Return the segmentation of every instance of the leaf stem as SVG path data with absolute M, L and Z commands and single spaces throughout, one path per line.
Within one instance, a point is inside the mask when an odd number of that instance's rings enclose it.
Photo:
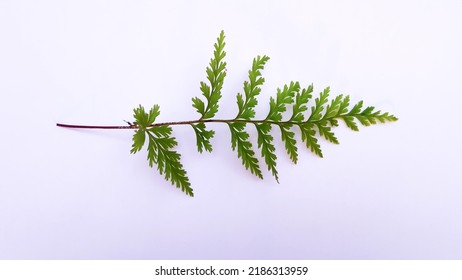
M 236 123 L 236 122 L 257 124 L 264 123 L 275 125 L 289 124 L 294 125 L 298 125 L 310 122 L 315 123 L 317 121 L 306 121 L 302 122 L 286 121 L 274 121 L 262 119 L 262 120 L 233 119 L 195 119 L 197 120 L 185 121 L 179 121 L 167 122 L 155 123 L 148 126 L 149 127 L 167 126 L 182 125 L 190 125 L 200 123 Z M 120 126 L 107 126 L 85 125 L 66 124 L 60 123 L 55 124 L 60 127 L 68 128 L 85 129 L 136 129 L 141 128 L 136 123 L 132 125 Z M 342 115 L 333 118 L 338 118 Z
M 135 125 L 119 126 L 102 126 L 84 125 L 65 124 L 60 123 L 56 123 L 56 126 L 61 127 L 68 128 L 87 129 L 135 129 L 139 127 Z

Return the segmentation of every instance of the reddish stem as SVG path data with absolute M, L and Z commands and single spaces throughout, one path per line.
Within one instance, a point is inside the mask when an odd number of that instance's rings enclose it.
M 70 128 L 89 129 L 134 129 L 138 127 L 134 125 L 120 126 L 99 126 L 81 125 L 65 124 L 57 123 L 56 125 L 60 127 Z

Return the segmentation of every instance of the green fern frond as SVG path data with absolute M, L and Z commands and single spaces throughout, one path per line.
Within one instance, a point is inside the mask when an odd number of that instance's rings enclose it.
M 269 111 L 265 119 L 255 119 L 255 108 L 258 104 L 258 97 L 265 80 L 261 74 L 270 57 L 264 55 L 255 57 L 248 73 L 248 79 L 243 84 L 243 94 L 237 92 L 236 99 L 238 112 L 235 118 L 227 119 L 214 119 L 219 107 L 226 70 L 225 34 L 222 30 L 214 46 L 213 56 L 206 68 L 207 82 L 200 82 L 201 97 L 192 97 L 192 105 L 201 116 L 196 120 L 161 123 L 155 122 L 160 113 L 159 105 L 155 105 L 147 112 L 141 105 L 134 109 L 134 124 L 128 122 L 129 126 L 86 126 L 57 124 L 63 127 L 86 128 L 134 129 L 133 142 L 130 152 L 135 154 L 147 145 L 147 158 L 150 167 L 157 166 L 158 172 L 174 185 L 188 195 L 193 196 L 193 191 L 186 172 L 181 162 L 181 156 L 175 149 L 177 141 L 172 135 L 172 125 L 191 125 L 195 134 L 198 152 L 211 152 L 213 149 L 211 141 L 216 132 L 205 126 L 210 123 L 223 123 L 229 126 L 231 137 L 231 146 L 246 169 L 262 180 L 263 174 L 246 124 L 253 124 L 257 133 L 256 146 L 269 171 L 279 183 L 277 164 L 276 148 L 274 144 L 273 127 L 279 127 L 282 142 L 291 161 L 296 165 L 299 155 L 295 131 L 300 131 L 301 139 L 307 149 L 319 157 L 324 157 L 318 139 L 322 138 L 334 144 L 340 143 L 332 128 L 339 126 L 339 120 L 343 120 L 347 127 L 354 131 L 358 131 L 358 123 L 364 126 L 397 121 L 396 117 L 388 113 L 377 110 L 373 106 L 363 107 L 363 101 L 359 101 L 350 110 L 350 96 L 342 94 L 329 98 L 331 88 L 327 87 L 314 99 L 314 105 L 308 106 L 313 97 L 313 84 L 302 89 L 299 82 L 293 81 L 276 90 L 276 95 L 269 99 Z M 287 121 L 283 119 L 285 111 L 292 110 Z

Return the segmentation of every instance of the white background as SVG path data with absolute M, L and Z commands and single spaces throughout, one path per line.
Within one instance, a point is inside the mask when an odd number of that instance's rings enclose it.
M 0 259 L 402 259 L 462 259 L 462 182 L 460 175 L 462 160 L 459 106 L 462 94 L 462 1 L 147 1 L 25 1 L 1 0 L 0 5 Z M 325 158 L 316 158 L 299 143 L 300 159 L 297 166 L 290 162 L 275 130 L 280 185 L 266 172 L 262 182 L 244 169 L 231 146 L 228 128 L 218 124 L 209 126 L 216 131 L 213 154 L 197 154 L 193 130 L 189 127 L 174 127 L 178 148 L 196 194 L 194 198 L 188 197 L 172 186 L 146 164 L 145 152 L 130 156 L 131 131 L 88 131 L 57 128 L 55 122 L 103 125 L 123 125 L 123 119 L 131 120 L 132 110 L 137 104 L 162 106 L 159 121 L 196 119 L 197 114 L 191 106 L 191 97 L 200 95 L 199 81 L 203 80 L 216 37 L 223 28 L 226 32 L 227 74 L 218 117 L 231 117 L 236 113 L 235 94 L 240 91 L 254 56 L 267 53 L 271 58 L 264 72 L 265 82 L 256 115 L 263 116 L 268 108 L 268 99 L 280 87 L 292 80 L 299 80 L 304 87 L 313 82 L 316 93 L 330 85 L 333 93 L 351 94 L 353 101 L 363 100 L 399 117 L 399 122 L 365 128 L 356 133 L 342 126 L 335 130 L 341 144 L 336 146 L 321 140 Z

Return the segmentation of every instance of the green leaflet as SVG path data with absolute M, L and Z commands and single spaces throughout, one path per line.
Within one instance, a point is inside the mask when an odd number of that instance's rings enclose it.
M 200 89 L 206 100 L 206 105 L 202 100 L 197 97 L 193 97 L 193 107 L 197 109 L 197 112 L 201 114 L 201 119 L 209 119 L 214 117 L 218 110 L 218 102 L 221 97 L 221 90 L 223 86 L 223 82 L 226 75 L 226 62 L 222 60 L 226 57 L 226 53 L 224 50 L 225 44 L 224 40 L 225 38 L 224 31 L 222 31 L 217 39 L 217 41 L 214 45 L 214 55 L 206 69 L 208 84 L 205 82 L 200 82 Z
M 266 63 L 270 58 L 267 56 L 257 56 L 253 61 L 251 70 L 249 70 L 248 75 L 249 80 L 244 82 L 244 98 L 239 92 L 237 95 L 238 115 L 237 113 L 236 119 L 242 119 L 249 120 L 255 117 L 255 113 L 254 108 L 258 103 L 256 97 L 260 94 L 261 90 L 260 86 L 266 81 L 261 74 L 261 70 L 263 70 Z
M 308 121 L 315 122 L 321 119 L 322 117 L 322 113 L 324 109 L 324 105 L 328 102 L 328 98 L 330 90 L 329 86 L 325 88 L 323 92 L 321 92 L 319 97 L 315 99 L 315 105 L 311 107 L 311 113 L 308 119 Z
M 221 97 L 221 92 L 223 85 L 224 79 L 226 76 L 226 63 L 224 60 L 226 53 L 224 50 L 225 44 L 224 40 L 225 38 L 224 31 L 221 31 L 216 43 L 214 45 L 214 54 L 210 61 L 209 65 L 206 69 L 208 83 L 204 82 L 200 82 L 200 89 L 206 101 L 206 103 L 197 97 L 192 98 L 193 103 L 192 105 L 201 116 L 200 120 L 212 119 L 218 111 L 219 106 L 218 103 Z M 207 130 L 204 123 L 200 123 L 196 125 L 191 124 L 196 134 L 196 138 L 198 150 L 201 154 L 205 149 L 208 153 L 212 151 L 212 146 L 209 140 L 214 137 L 214 132 L 211 130 Z
M 226 76 L 225 47 L 225 36 L 222 30 L 214 46 L 213 56 L 206 68 L 207 82 L 200 82 L 201 98 L 197 97 L 192 98 L 192 105 L 201 116 L 195 120 L 164 123 L 154 123 L 160 112 L 159 105 L 154 105 L 147 113 L 141 105 L 133 110 L 136 123 L 128 128 L 135 128 L 131 153 L 137 153 L 147 144 L 147 160 L 151 167 L 156 166 L 161 175 L 188 195 L 194 196 L 187 174 L 180 161 L 182 156 L 173 149 L 177 146 L 177 141 L 172 135 L 172 125 L 191 125 L 195 133 L 198 152 L 211 152 L 213 149 L 211 141 L 215 134 L 213 130 L 207 129 L 206 124 L 213 123 L 228 124 L 231 136 L 231 146 L 246 169 L 259 178 L 264 179 L 258 160 L 263 159 L 268 170 L 278 182 L 277 157 L 272 126 L 278 127 L 285 150 L 292 162 L 296 164 L 298 160 L 297 135 L 296 131 L 300 132 L 301 140 L 309 151 L 322 158 L 323 156 L 319 139 L 323 138 L 327 141 L 336 144 L 340 143 L 332 130 L 339 125 L 339 120 L 343 120 L 347 127 L 354 131 L 358 131 L 358 123 L 364 126 L 368 126 L 379 123 L 392 122 L 399 119 L 386 112 L 382 112 L 370 106 L 363 109 L 363 101 L 359 101 L 350 109 L 350 96 L 341 94 L 329 99 L 330 87 L 325 88 L 314 100 L 314 105 L 308 106 L 313 98 L 313 85 L 302 88 L 299 82 L 293 81 L 276 90 L 275 96 L 269 99 L 270 106 L 266 119 L 255 119 L 255 108 L 258 104 L 258 97 L 265 80 L 261 74 L 270 57 L 264 55 L 255 57 L 248 73 L 248 78 L 243 84 L 243 94 L 237 93 L 236 98 L 238 114 L 233 119 L 213 119 L 219 109 L 219 101 L 222 96 L 223 83 Z M 260 157 L 255 151 L 252 143 L 256 140 L 250 138 L 247 124 L 253 124 L 257 133 L 256 148 L 260 150 Z M 284 121 L 284 114 L 288 109 L 292 111 L 289 118 Z
M 208 153 L 212 151 L 212 146 L 210 142 L 210 140 L 214 135 L 214 131 L 212 130 L 206 130 L 206 127 L 204 123 L 199 123 L 197 124 L 191 124 L 196 134 L 196 138 L 198 149 L 198 150 L 201 154 L 205 149 Z
M 299 92 L 300 88 L 299 82 L 291 82 L 290 85 L 285 85 L 282 91 L 279 87 L 277 90 L 276 100 L 272 96 L 270 99 L 270 109 L 268 115 L 266 119 L 271 121 L 280 122 L 282 119 L 282 113 L 286 111 L 286 106 L 291 104 L 294 102 L 294 98 L 295 94 Z
M 193 196 L 193 191 L 186 173 L 180 161 L 181 155 L 172 149 L 177 145 L 177 143 L 175 138 L 171 136 L 172 130 L 170 126 L 165 125 L 153 126 L 153 124 L 160 112 L 158 105 L 154 105 L 152 109 L 147 113 L 142 105 L 134 109 L 134 117 L 136 121 L 137 128 L 134 133 L 131 153 L 136 153 L 140 151 L 148 138 L 148 144 L 147 149 L 148 153 L 147 157 L 150 167 L 156 165 L 160 174 L 165 176 L 165 179 L 169 181 L 188 195 Z
M 288 123 L 284 123 L 279 125 L 281 132 L 281 138 L 285 145 L 285 149 L 293 163 L 296 164 L 298 160 L 298 150 L 296 146 L 295 133 L 291 131 L 292 125 L 293 124 Z
M 258 159 L 255 157 L 255 153 L 252 148 L 252 144 L 249 140 L 248 142 L 249 134 L 245 131 L 246 123 L 242 122 L 229 122 L 228 124 L 231 133 L 231 137 L 232 149 L 235 150 L 237 149 L 238 157 L 242 159 L 242 163 L 245 167 L 247 169 L 251 171 L 251 173 L 255 175 L 261 179 L 264 179 L 258 163 Z
M 272 142 L 273 142 L 273 137 L 274 136 L 270 135 L 271 125 L 268 123 L 263 123 L 259 124 L 255 123 L 255 126 L 258 133 L 258 146 L 261 150 L 261 155 L 264 159 L 269 171 L 270 171 L 275 178 L 277 182 L 279 182 L 278 173 L 276 167 L 276 161 L 277 157 L 275 153 L 275 147 Z
M 299 123 L 304 121 L 304 113 L 307 109 L 307 105 L 308 101 L 312 98 L 313 86 L 314 85 L 311 85 L 307 87 L 309 88 L 303 89 L 300 94 L 298 91 L 295 98 L 295 102 L 292 108 L 293 112 L 292 116 L 290 119 L 291 122 Z
M 314 128 L 314 124 L 308 122 L 306 123 L 299 124 L 299 126 L 301 131 L 302 141 L 305 142 L 307 148 L 309 148 L 313 153 L 322 158 L 323 156 L 320 145 L 318 144 L 318 140 L 316 137 L 316 131 Z

